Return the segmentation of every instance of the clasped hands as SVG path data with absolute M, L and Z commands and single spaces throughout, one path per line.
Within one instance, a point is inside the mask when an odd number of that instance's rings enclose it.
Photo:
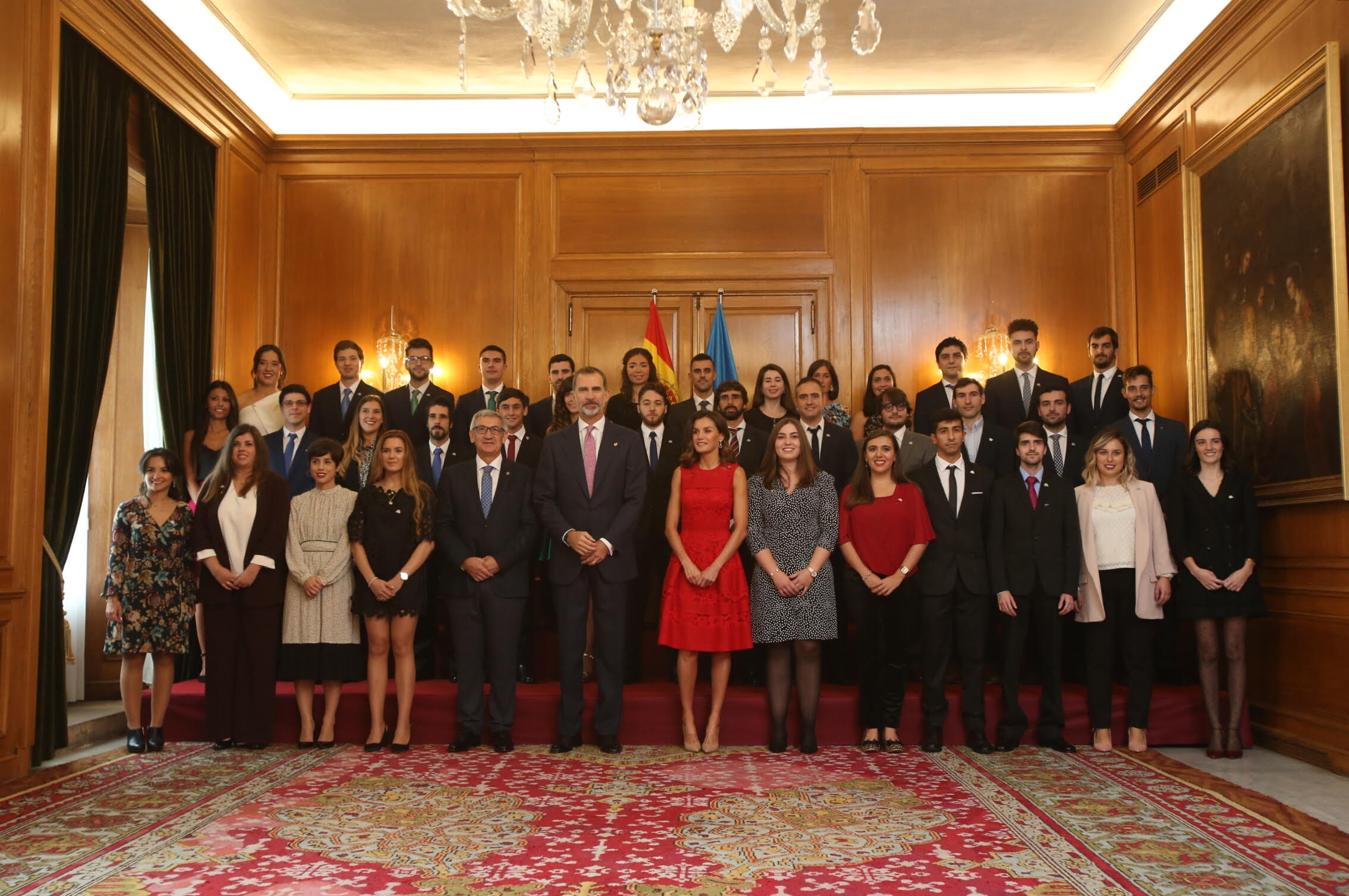
M 498 574 L 502 570 L 494 557 L 489 555 L 481 557 L 470 557 L 463 561 L 461 569 L 468 574 L 473 581 L 480 583 Z
M 582 566 L 595 566 L 607 559 L 610 555 L 609 549 L 603 541 L 594 537 L 586 531 L 574 529 L 567 534 L 567 545 L 581 557 Z
M 232 591 L 246 589 L 254 583 L 260 568 L 257 564 L 249 564 L 244 571 L 236 575 L 214 558 L 209 558 L 215 562 L 208 563 L 208 568 L 211 574 L 222 588 Z
M 1248 566 L 1244 565 L 1226 577 L 1220 578 L 1210 570 L 1193 564 L 1190 569 L 1192 575 L 1205 590 L 1213 591 L 1225 589 L 1234 592 L 1240 591 L 1248 581 L 1252 573 Z
M 997 602 L 999 611 L 1004 614 L 1013 617 L 1017 615 L 1018 604 L 1011 592 L 1006 590 L 997 593 Z M 1066 615 L 1076 610 L 1078 603 L 1076 596 L 1069 593 L 1062 593 L 1059 597 L 1057 606 L 1059 615 Z
M 696 587 L 708 587 L 715 584 L 721 567 L 715 563 L 706 568 L 701 570 L 691 560 L 682 563 L 683 570 L 687 581 Z
M 769 575 L 780 596 L 785 597 L 791 597 L 803 595 L 809 588 L 814 579 L 808 566 L 789 576 L 779 568 Z

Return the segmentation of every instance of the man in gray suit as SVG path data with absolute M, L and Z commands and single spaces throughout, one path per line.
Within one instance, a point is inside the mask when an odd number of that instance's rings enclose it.
M 880 412 L 884 429 L 894 435 L 899 444 L 900 451 L 898 460 L 902 469 L 906 474 L 923 464 L 932 461 L 936 454 L 935 446 L 930 437 L 915 432 L 913 428 L 911 410 L 907 394 L 900 388 L 891 388 L 881 394 Z

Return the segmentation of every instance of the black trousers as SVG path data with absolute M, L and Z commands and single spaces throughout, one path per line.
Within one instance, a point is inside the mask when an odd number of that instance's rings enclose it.
M 569 584 L 553 584 L 553 596 L 558 624 L 559 676 L 561 691 L 558 732 L 561 737 L 578 737 L 581 732 L 583 700 L 582 677 L 582 658 L 586 642 L 586 623 L 589 600 L 594 600 L 594 642 L 599 698 L 594 719 L 594 729 L 598 736 L 617 736 L 621 717 L 626 616 L 631 582 L 605 582 L 595 567 L 583 567 L 577 579 Z
M 1154 641 L 1159 621 L 1140 619 L 1136 614 L 1135 569 L 1125 568 L 1100 571 L 1100 577 L 1105 613 L 1105 621 L 1083 624 L 1085 629 L 1086 669 L 1090 726 L 1094 729 L 1111 727 L 1112 685 L 1117 643 L 1122 654 L 1127 688 L 1126 718 L 1128 727 L 1147 728 L 1154 674 L 1153 664 Z
M 1004 743 L 1018 743 L 1028 727 L 1028 719 L 1018 700 L 1028 632 L 1034 634 L 1035 650 L 1041 681 L 1040 709 L 1037 724 L 1037 737 L 1042 743 L 1062 737 L 1063 713 L 1061 678 L 1061 647 L 1062 631 L 1058 609 L 1059 595 L 1051 595 L 1038 590 L 1028 595 L 1015 595 L 1017 608 L 1015 617 L 1003 616 L 1003 648 L 1002 683 L 1003 713 L 998 726 L 997 740 Z
M 547 608 L 550 588 L 547 577 L 547 560 L 536 560 L 531 562 L 529 594 L 526 598 L 517 646 L 517 664 L 522 666 L 532 675 L 534 670 L 536 633 L 551 628 L 551 623 L 546 619 L 552 612 Z
M 945 692 L 946 673 L 953 651 L 959 659 L 961 686 L 961 713 L 967 736 L 984 736 L 983 666 L 986 642 L 988 595 L 974 593 L 957 581 L 954 591 L 938 594 L 923 593 L 921 605 L 923 639 L 923 725 L 925 732 L 941 732 L 948 710 Z
M 849 568 L 842 575 L 842 594 L 849 617 L 855 621 L 857 628 L 856 649 L 859 698 L 859 718 L 862 728 L 898 728 L 903 705 L 906 680 L 907 645 L 912 614 L 905 612 L 917 597 L 916 588 L 908 581 L 885 598 L 871 593 L 856 572 Z
M 206 687 L 207 735 L 211 741 L 231 740 L 237 743 L 270 743 L 272 739 L 277 657 L 281 634 L 282 606 L 249 607 L 233 600 L 227 603 L 205 604 L 206 648 L 210 663 Z
M 624 664 L 627 681 L 640 681 L 644 673 L 643 651 L 646 632 L 652 619 L 658 623 L 662 588 L 671 552 L 663 533 L 658 536 L 647 536 L 639 547 L 639 574 L 630 584 L 626 623 Z
M 486 595 L 471 586 L 472 594 L 444 599 L 444 603 L 450 623 L 455 655 L 458 659 L 458 686 L 456 704 L 456 724 L 459 735 L 477 734 L 482 731 L 484 670 L 491 689 L 489 705 L 491 731 L 510 732 L 514 722 L 518 639 L 526 603 L 526 597 Z

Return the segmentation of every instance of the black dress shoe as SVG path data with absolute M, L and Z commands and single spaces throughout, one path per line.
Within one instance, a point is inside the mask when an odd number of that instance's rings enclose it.
M 599 735 L 597 738 L 598 747 L 601 752 L 608 754 L 618 754 L 622 752 L 622 747 L 617 735 Z
M 768 745 L 768 750 L 773 753 L 783 753 L 787 748 L 787 731 L 785 721 L 781 722 L 773 722 Z
M 498 753 L 508 753 L 513 751 L 514 745 L 510 731 L 498 731 L 491 734 L 491 744 L 494 751 Z
M 923 735 L 921 743 L 921 751 L 928 753 L 934 753 L 939 752 L 943 749 L 942 734 L 939 732 L 928 732 Z
M 479 732 L 461 732 L 452 743 L 448 745 L 448 752 L 453 753 L 460 753 L 473 749 L 481 744 L 481 738 Z
M 522 663 L 517 666 L 516 675 L 516 683 L 531 684 L 535 683 L 535 678 L 528 666 Z
M 165 741 L 164 730 L 162 726 L 157 727 L 148 727 L 146 731 L 147 752 L 160 752 L 164 749 Z
M 214 750 L 223 750 L 232 748 L 234 744 L 232 740 L 228 738 L 213 741 L 212 748 Z
M 994 752 L 994 747 L 983 734 L 975 734 L 967 738 L 967 746 L 976 753 L 986 755 Z
M 1063 753 L 1073 753 L 1077 752 L 1076 746 L 1061 737 L 1055 739 L 1051 739 L 1041 742 L 1041 746 Z
M 126 748 L 129 753 L 141 754 L 147 752 L 147 742 L 145 729 L 139 728 L 128 728 L 126 732 Z
M 999 740 L 996 744 L 994 748 L 996 752 L 1011 752 L 1017 749 L 1019 745 L 1017 741 L 1003 740 Z
M 802 729 L 799 747 L 801 753 L 808 755 L 815 754 L 818 750 L 816 735 L 813 725 Z
M 261 742 L 242 742 L 237 745 L 243 749 L 254 750 L 263 750 L 268 746 L 267 743 Z
M 549 746 L 549 754 L 564 754 L 570 752 L 580 745 L 580 738 L 575 736 L 569 737 L 565 736 L 561 736 Z

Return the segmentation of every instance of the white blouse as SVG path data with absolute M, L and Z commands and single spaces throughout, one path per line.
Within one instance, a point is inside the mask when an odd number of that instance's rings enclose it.
M 1135 567 L 1135 534 L 1136 512 L 1128 492 L 1122 485 L 1107 486 L 1097 486 L 1094 491 L 1091 515 L 1094 533 L 1098 569 L 1102 570 Z
M 250 424 L 257 428 L 264 436 L 281 428 L 284 423 L 284 418 L 275 392 L 241 409 L 239 416 L 240 423 Z
M 218 510 L 218 519 L 225 548 L 229 556 L 231 572 L 238 576 L 246 568 L 247 548 L 257 511 L 257 487 L 252 488 L 245 496 L 239 496 L 232 481 L 221 498 Z M 276 569 L 273 558 L 258 554 L 252 557 L 252 562 L 262 567 Z M 198 552 L 197 560 L 218 556 L 214 549 L 207 548 Z

